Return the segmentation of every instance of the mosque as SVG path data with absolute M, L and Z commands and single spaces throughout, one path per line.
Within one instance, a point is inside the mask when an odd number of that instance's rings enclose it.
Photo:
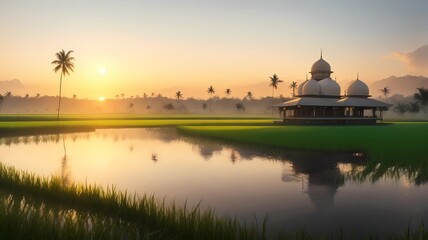
M 375 124 L 382 121 L 383 117 L 382 112 L 388 109 L 392 105 L 370 98 L 368 86 L 358 78 L 350 83 L 343 95 L 341 95 L 341 88 L 339 84 L 329 76 L 333 73 L 328 62 L 324 60 L 321 53 L 320 59 L 313 64 L 311 68 L 311 79 L 305 81 L 298 86 L 296 95 L 291 100 L 275 105 L 280 111 L 284 124 L 325 124 L 329 125 L 350 124 Z

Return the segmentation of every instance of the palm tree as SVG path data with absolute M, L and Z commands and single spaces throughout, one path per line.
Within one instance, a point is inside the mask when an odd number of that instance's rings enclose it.
M 225 94 L 228 96 L 232 95 L 231 94 L 231 89 L 227 88 L 229 89 L 226 89 Z
M 29 94 L 26 94 L 24 98 L 27 99 L 29 98 Z
M 115 96 L 117 101 L 119 98 L 119 94 L 116 94 Z
M 385 99 L 387 97 L 390 92 L 390 90 L 388 86 L 386 87 L 385 87 L 381 89 L 380 90 L 384 97 Z
M 251 91 L 248 91 L 246 97 L 250 100 L 252 100 L 253 95 Z
M 410 104 L 409 102 L 409 107 L 408 109 L 410 113 L 415 114 L 419 112 L 420 110 L 420 106 L 418 102 L 411 102 Z
M 397 104 L 394 108 L 394 112 L 395 111 L 399 113 L 399 115 L 404 115 L 405 113 L 406 111 L 407 113 L 408 108 L 406 104 L 401 103 Z
M 12 96 L 12 92 L 8 91 L 6 91 L 5 96 L 7 97 L 11 97 Z
M 239 113 L 241 110 L 245 111 L 245 107 L 243 103 L 239 102 L 235 104 L 235 108 Z
M 4 100 L 4 99 L 3 95 L 0 94 L 0 113 L 2 108 Z
M 274 102 L 274 89 L 277 89 L 278 84 L 284 81 L 280 80 L 276 74 L 274 74 L 274 75 L 270 77 L 270 82 L 269 86 L 272 87 L 272 114 L 274 114 L 273 104 Z
M 77 95 L 75 94 L 73 94 L 73 99 L 77 99 Z
M 121 94 L 122 99 L 124 99 L 125 95 L 126 94 L 122 93 Z
M 213 93 L 214 95 L 215 91 L 213 87 L 214 86 L 210 86 L 207 91 L 208 93 L 209 95 L 210 93 L 210 104 L 209 108 L 211 108 L 212 96 Z
M 295 89 L 298 87 L 297 82 L 293 81 L 290 85 L 289 88 L 291 88 L 293 92 L 292 95 L 293 99 L 295 96 Z
M 38 92 L 36 95 L 36 98 L 39 98 L 40 96 L 40 94 Z
M 414 94 L 413 98 L 414 98 L 415 101 L 421 105 L 425 113 L 425 108 L 428 103 L 428 89 L 423 87 L 419 88 L 417 88 L 418 92 Z
M 71 57 L 71 53 L 73 53 L 73 51 L 68 51 L 66 54 L 64 50 L 60 50 L 62 51 L 56 53 L 56 60 L 55 60 L 50 64 L 54 64 L 55 66 L 53 70 L 55 72 L 61 71 L 60 78 L 59 99 L 58 103 L 58 107 L 57 120 L 59 120 L 59 116 L 61 103 L 61 101 L 62 79 L 63 75 L 70 75 L 69 71 L 74 71 L 74 63 L 71 61 L 75 60 L 74 57 Z
M 183 97 L 181 91 L 177 91 L 175 95 L 177 99 L 178 100 Z

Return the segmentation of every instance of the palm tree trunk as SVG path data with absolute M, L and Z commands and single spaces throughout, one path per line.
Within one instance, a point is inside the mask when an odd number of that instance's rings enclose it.
M 272 110 L 272 115 L 274 115 L 274 110 L 273 106 L 274 100 L 274 89 L 272 86 L 272 102 L 271 106 Z
M 60 84 L 59 95 L 58 108 L 57 117 L 57 121 L 59 120 L 59 116 L 61 103 L 61 98 L 62 82 L 62 75 L 63 75 L 61 72 L 60 80 Z

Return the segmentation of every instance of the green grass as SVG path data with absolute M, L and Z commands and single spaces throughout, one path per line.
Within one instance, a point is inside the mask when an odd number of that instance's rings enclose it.
M 375 181 L 387 173 L 395 175 L 406 174 L 417 183 L 423 183 L 428 181 L 428 155 L 426 151 L 428 128 L 428 122 L 416 122 L 408 123 L 403 122 L 371 126 L 179 126 L 180 131 L 187 134 L 234 142 L 297 150 L 363 152 L 367 155 L 369 160 L 365 171 L 356 176 L 360 178 L 370 178 Z

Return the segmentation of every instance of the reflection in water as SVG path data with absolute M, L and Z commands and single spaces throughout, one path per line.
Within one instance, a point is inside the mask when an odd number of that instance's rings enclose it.
M 63 185 L 67 186 L 71 184 L 71 177 L 70 170 L 67 163 L 68 161 L 67 151 L 66 148 L 65 138 L 63 135 L 62 139 L 63 143 L 64 154 L 61 160 L 61 180 Z
M 225 143 L 212 140 L 181 135 L 173 129 L 104 129 L 89 133 L 76 133 L 0 138 L 0 161 L 44 176 L 59 172 L 57 158 L 61 155 L 61 178 L 64 184 L 69 184 L 74 181 L 91 183 L 95 182 L 103 186 L 114 184 L 120 190 L 126 189 L 130 192 L 154 194 L 160 197 L 166 196 L 180 203 L 198 204 L 202 200 L 202 207 L 214 207 L 219 215 L 233 216 L 250 221 L 254 220 L 254 215 L 263 216 L 268 213 L 270 217 L 269 226 L 286 226 L 290 229 L 300 229 L 306 226 L 310 229 L 327 228 L 333 226 L 346 226 L 358 229 L 368 226 L 376 229 L 384 226 L 397 226 L 397 221 L 406 225 L 409 216 L 428 216 L 428 210 L 426 206 L 427 193 L 418 189 L 410 182 L 419 179 L 417 175 L 407 174 L 404 182 L 401 174 L 396 174 L 394 178 L 388 177 L 389 168 L 385 165 L 366 163 L 364 154 L 340 153 L 300 152 L 278 149 Z M 31 159 L 27 157 L 36 150 L 39 154 Z M 378 179 L 375 185 L 366 179 Z M 158 164 L 160 152 L 163 160 Z M 388 225 L 384 219 L 391 219 Z M 368 222 L 364 227 L 360 222 Z

